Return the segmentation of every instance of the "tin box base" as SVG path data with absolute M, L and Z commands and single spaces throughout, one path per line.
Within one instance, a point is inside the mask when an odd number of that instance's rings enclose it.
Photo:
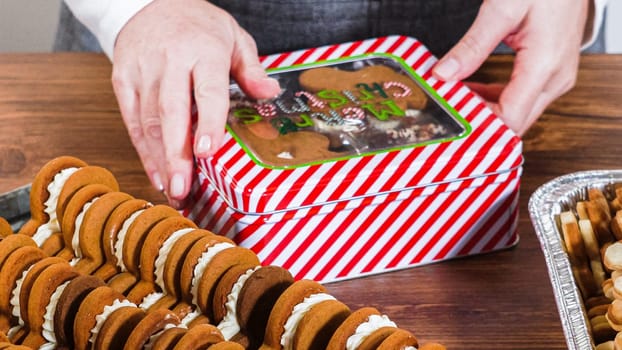
M 239 245 L 253 250 L 265 265 L 278 265 L 287 269 L 298 279 L 311 279 L 325 283 L 407 268 L 458 257 L 488 252 L 510 247 L 517 243 L 518 198 L 521 167 L 504 173 L 426 186 L 402 191 L 280 212 L 260 215 L 235 211 L 225 202 L 202 172 L 195 184 L 194 193 L 197 203 L 185 214 L 202 227 L 231 238 Z

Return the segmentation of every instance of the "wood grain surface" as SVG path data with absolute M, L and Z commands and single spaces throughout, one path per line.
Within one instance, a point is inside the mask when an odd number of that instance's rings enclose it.
M 566 344 L 542 252 L 527 212 L 527 203 L 531 194 L 538 186 L 560 175 L 582 170 L 599 169 L 619 169 L 622 165 L 622 55 L 583 56 L 576 87 L 554 103 L 524 137 L 525 160 L 520 200 L 519 243 L 515 248 L 375 276 L 328 284 L 329 291 L 352 308 L 373 305 L 385 313 L 401 327 L 412 331 L 422 343 L 432 341 L 441 342 L 451 349 L 566 349 Z M 165 199 L 150 186 L 123 125 L 110 82 L 111 66 L 103 55 L 80 53 L 66 54 L 0 54 L 0 193 L 28 184 L 42 165 L 58 155 L 74 155 L 91 164 L 106 167 L 118 178 L 122 191 L 160 204 Z M 498 56 L 490 59 L 473 79 L 490 82 L 502 82 L 508 77 L 512 66 L 512 57 Z

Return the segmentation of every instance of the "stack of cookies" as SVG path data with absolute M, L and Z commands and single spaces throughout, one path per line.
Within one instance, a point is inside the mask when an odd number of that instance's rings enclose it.
M 417 339 L 372 307 L 353 310 L 329 294 L 324 286 L 311 280 L 295 280 L 287 270 L 277 266 L 262 266 L 257 256 L 250 250 L 236 245 L 232 240 L 200 228 L 171 207 L 153 204 L 120 191 L 115 177 L 106 169 L 91 165 L 72 157 L 59 157 L 46 164 L 35 177 L 31 191 L 31 220 L 15 234 L 4 218 L 0 222 L 0 348 L 7 349 L 249 349 L 417 349 Z M 425 344 L 420 349 L 445 349 L 439 344 Z
M 611 189 L 589 188 L 585 200 L 578 201 L 575 206 L 559 215 L 559 222 L 565 246 L 572 268 L 573 275 L 584 302 L 586 317 L 597 350 L 618 350 L 622 348 L 622 301 L 616 301 L 622 298 L 622 281 L 619 277 L 622 273 L 622 185 Z

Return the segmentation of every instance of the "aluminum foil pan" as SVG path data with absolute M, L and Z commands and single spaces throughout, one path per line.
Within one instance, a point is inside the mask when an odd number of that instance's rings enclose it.
M 543 251 L 567 343 L 569 349 L 591 349 L 595 347 L 589 331 L 589 326 L 581 296 L 573 276 L 569 259 L 564 248 L 561 231 L 558 225 L 558 217 L 561 212 L 574 209 L 578 201 L 587 200 L 587 189 L 597 187 L 607 194 L 612 194 L 615 183 L 622 183 L 622 170 L 597 170 L 573 173 L 556 178 L 538 188 L 532 195 L 529 202 L 529 213 Z
M 17 232 L 21 227 L 24 224 L 30 219 L 30 204 L 29 200 L 31 184 L 4 193 L 0 193 L 0 216 L 7 220 L 11 226 L 14 232 Z

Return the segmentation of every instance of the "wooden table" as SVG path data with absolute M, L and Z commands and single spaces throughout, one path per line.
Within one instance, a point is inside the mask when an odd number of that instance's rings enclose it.
M 423 342 L 438 341 L 453 349 L 565 349 L 566 344 L 540 246 L 527 213 L 527 201 L 537 187 L 556 176 L 580 170 L 621 168 L 622 161 L 622 56 L 603 56 L 583 57 L 576 87 L 553 104 L 524 138 L 525 160 L 520 203 L 519 245 L 513 249 L 328 285 L 329 291 L 352 308 L 375 306 L 388 315 L 401 327 L 412 331 Z M 0 193 L 28 184 L 43 164 L 58 155 L 74 155 L 92 164 L 109 168 L 117 177 L 123 191 L 154 202 L 164 202 L 159 193 L 151 188 L 122 123 L 110 82 L 111 65 L 102 54 L 0 54 Z M 507 76 L 511 67 L 511 57 L 496 57 L 489 60 L 478 74 L 479 79 L 494 81 Z

